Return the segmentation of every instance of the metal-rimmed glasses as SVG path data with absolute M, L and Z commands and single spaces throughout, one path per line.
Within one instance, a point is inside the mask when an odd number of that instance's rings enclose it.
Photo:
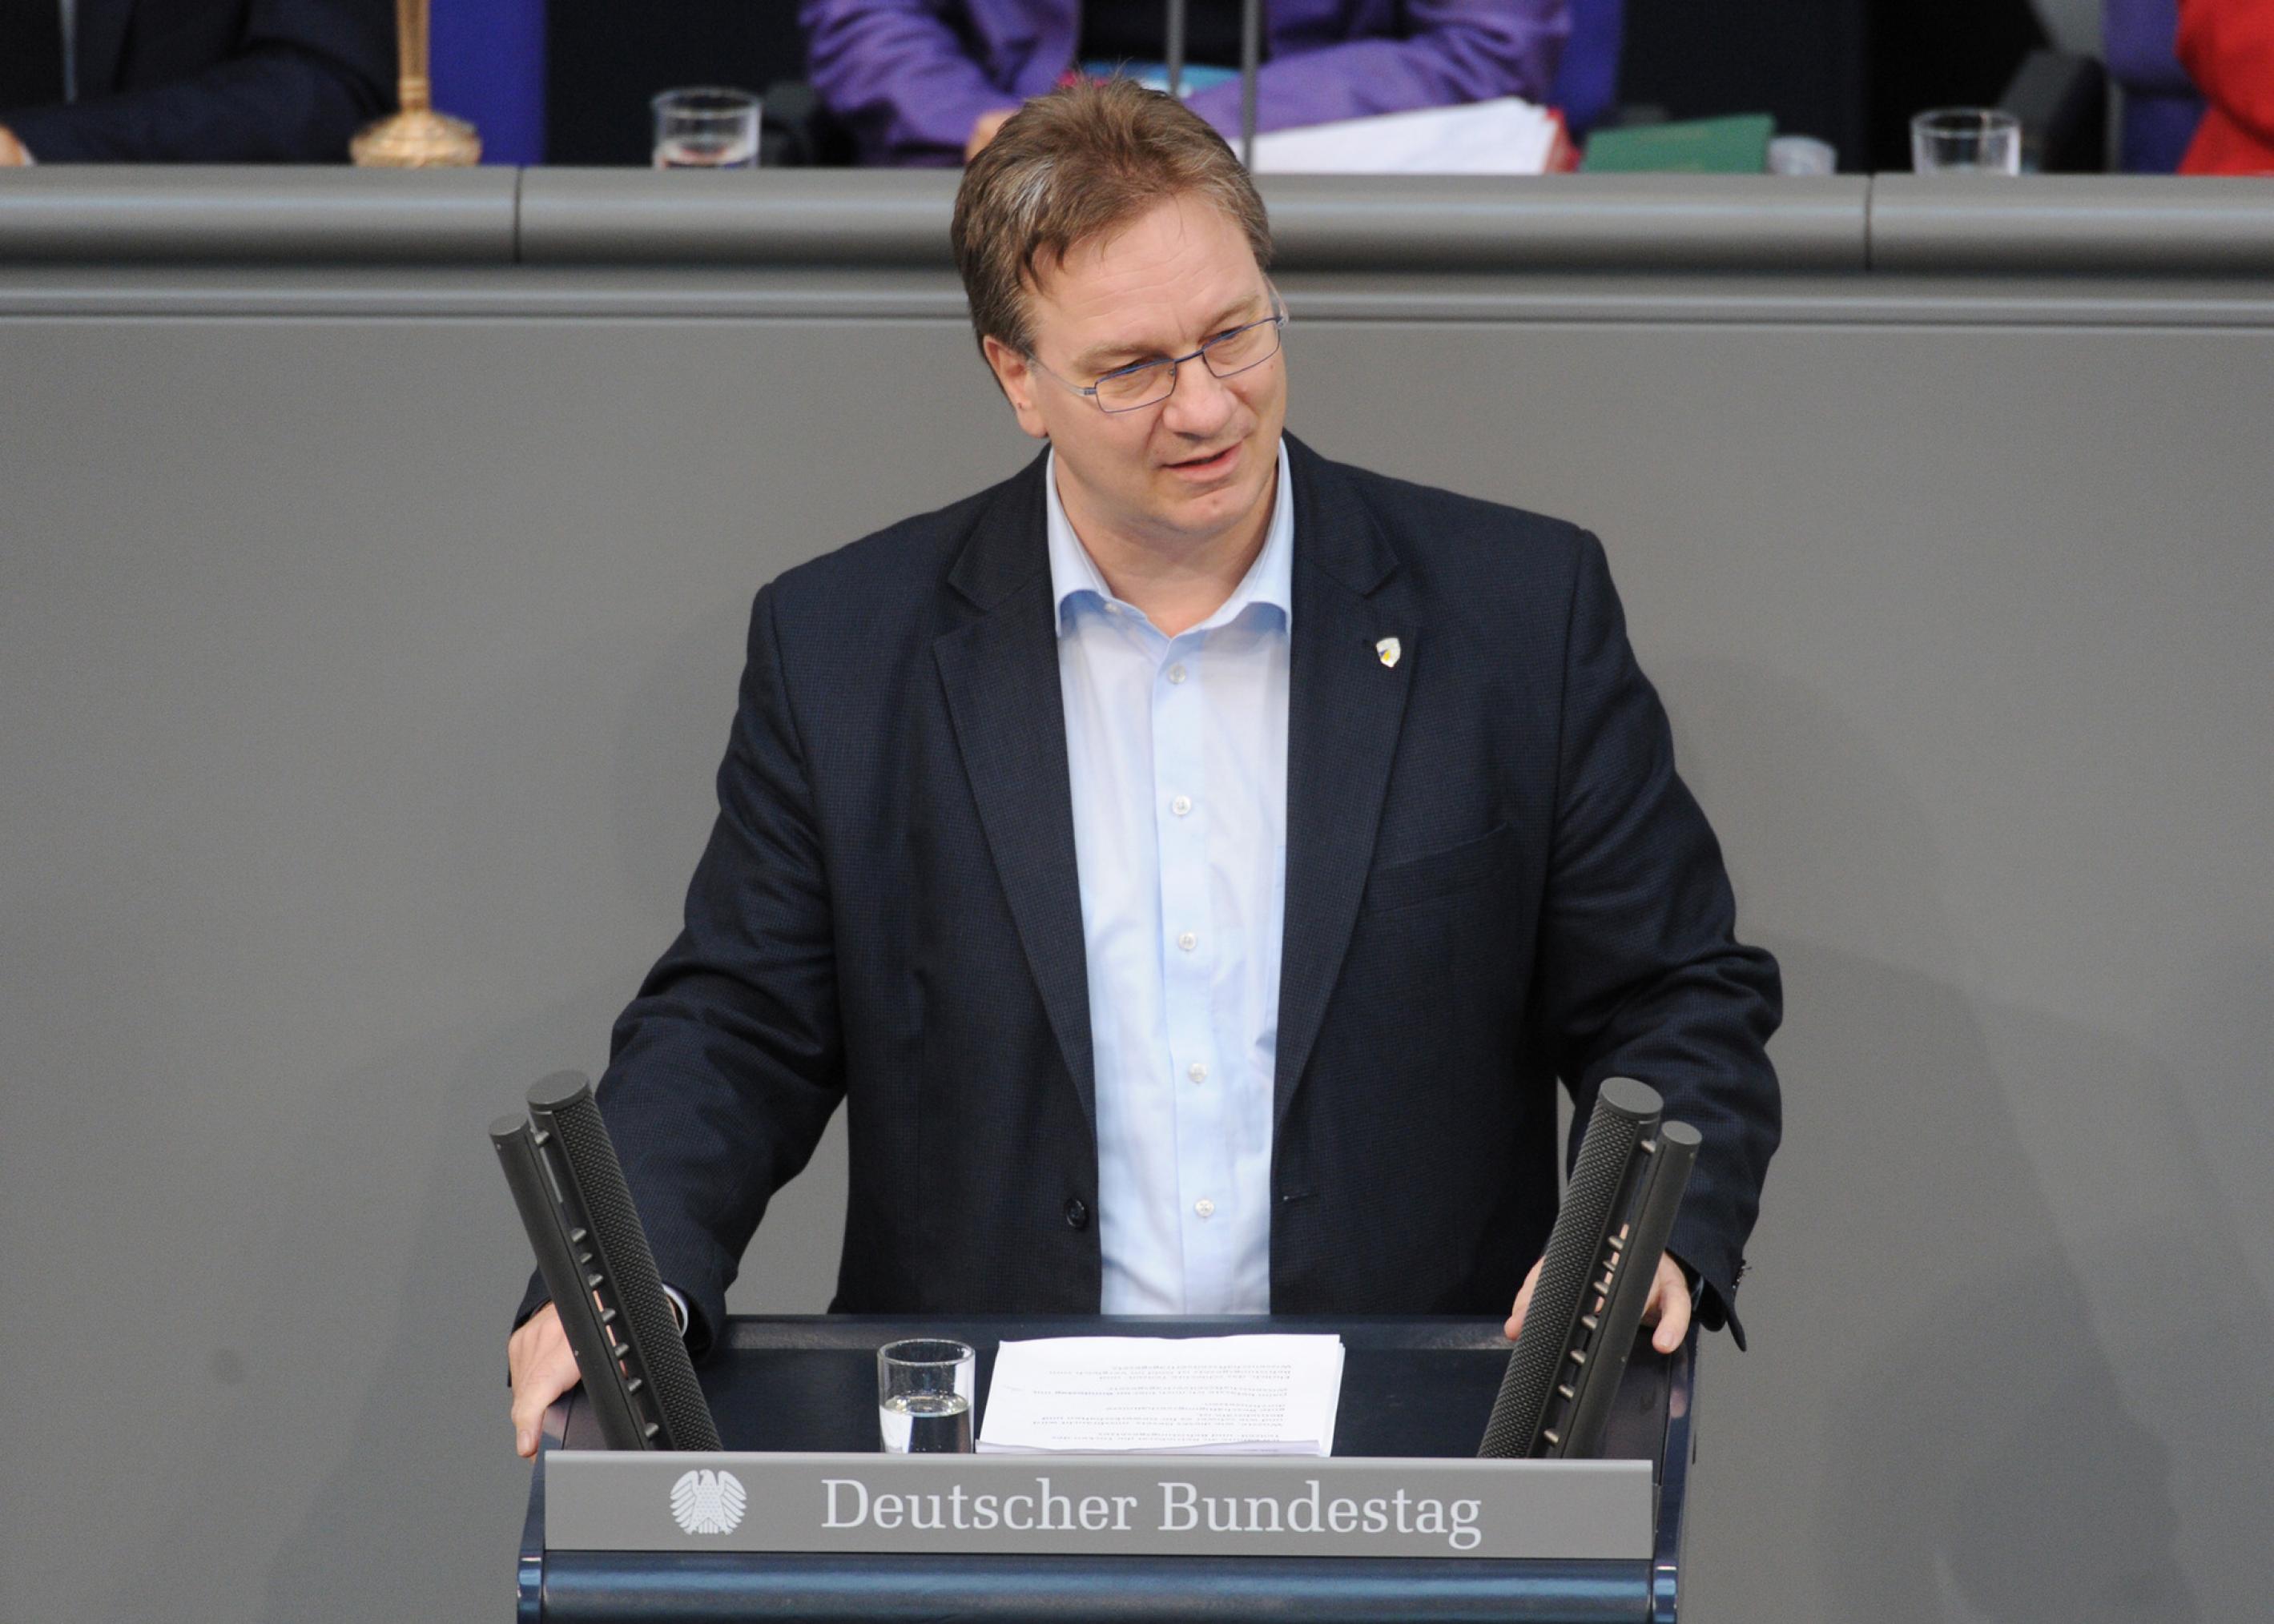
M 1217 380 L 1228 379 L 1266 363 L 1279 352 L 1288 314 L 1275 292 L 1271 297 L 1272 313 L 1267 318 L 1219 333 L 1187 356 L 1158 357 L 1108 371 L 1087 387 L 1075 384 L 1052 371 L 1029 352 L 1028 362 L 1073 393 L 1088 397 L 1105 413 L 1117 414 L 1138 410 L 1165 401 L 1174 391 L 1178 365 L 1198 358 Z

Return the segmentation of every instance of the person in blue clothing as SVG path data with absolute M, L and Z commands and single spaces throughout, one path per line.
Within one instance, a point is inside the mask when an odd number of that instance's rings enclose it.
M 1028 103 L 966 172 L 950 231 L 981 353 L 1019 429 L 1048 446 L 1009 480 L 796 567 L 758 590 L 712 835 L 688 891 L 684 928 L 621 1018 L 598 1101 L 693 1352 L 716 1345 L 744 1245 L 840 1108 L 848 1115 L 848 1193 L 835 1310 L 889 1314 L 1493 1314 L 1516 1334 L 1559 1202 L 1558 1088 L 1585 1120 L 1606 1078 L 1640 1078 L 1705 1141 L 1646 1312 L 1665 1350 L 1699 1322 L 1728 1327 L 1781 1111 L 1766 1043 L 1781 1013 L 1775 961 L 1736 936 L 1736 904 L 1713 830 L 1675 771 L 1667 715 L 1633 656 L 1601 543 L 1577 525 L 1332 462 L 1290 433 L 1289 312 L 1269 275 L 1271 234 L 1254 180 L 1209 124 L 1167 97 L 1120 79 L 1080 83 Z M 538 1280 L 508 1342 L 522 1453 L 577 1369 Z

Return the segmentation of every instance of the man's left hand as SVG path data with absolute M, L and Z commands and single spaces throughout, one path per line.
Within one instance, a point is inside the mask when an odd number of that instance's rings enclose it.
M 4 126 L 0 126 L 0 167 L 19 167 L 29 163 L 29 154 L 11 131 Z
M 1690 1288 L 1683 1269 L 1671 1255 L 1662 1253 L 1643 1317 L 1644 1324 L 1656 1326 L 1651 1346 L 1661 1354 L 1670 1354 L 1679 1348 L 1688 1331 L 1691 1308 Z M 1523 1281 L 1503 1333 L 1511 1342 L 1517 1337 L 1526 1314 L 1540 1270 L 1541 1263 L 1536 1261 Z

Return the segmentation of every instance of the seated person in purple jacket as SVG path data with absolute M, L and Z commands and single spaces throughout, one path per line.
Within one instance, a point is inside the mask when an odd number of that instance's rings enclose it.
M 1163 0 L 801 0 L 801 17 L 809 41 L 809 77 L 825 107 L 851 131 L 863 163 L 950 165 L 975 154 L 1024 99 L 1047 92 L 1072 72 L 1126 63 L 1138 79 L 1165 56 Z M 1514 95 L 1544 102 L 1569 26 L 1569 0 L 1267 0 L 1256 127 L 1269 130 Z M 1190 0 L 1185 79 L 1189 105 L 1228 137 L 1238 137 L 1239 0 Z

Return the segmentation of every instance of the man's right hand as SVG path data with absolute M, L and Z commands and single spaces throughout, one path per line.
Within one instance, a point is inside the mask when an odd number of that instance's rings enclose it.
M 511 1416 L 515 1430 L 516 1453 L 527 1459 L 536 1455 L 542 1417 L 550 1405 L 580 1381 L 579 1368 L 554 1305 L 548 1302 L 512 1334 L 508 1345 L 512 1395 Z

